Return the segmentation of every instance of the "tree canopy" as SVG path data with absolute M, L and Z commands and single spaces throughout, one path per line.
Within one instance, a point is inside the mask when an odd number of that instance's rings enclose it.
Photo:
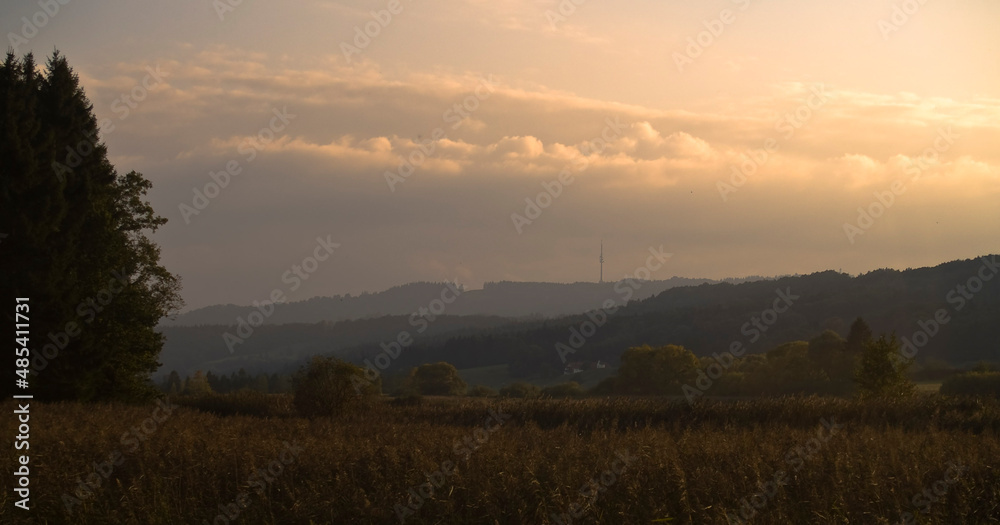
M 65 58 L 55 51 L 42 75 L 30 54 L 19 60 L 10 52 L 0 68 L 0 158 L 0 232 L 7 235 L 0 247 L 0 289 L 5 297 L 28 297 L 31 338 L 31 391 L 38 399 L 137 400 L 156 395 L 149 376 L 159 367 L 157 359 L 165 338 L 154 329 L 160 319 L 180 308 L 179 279 L 159 264 L 160 248 L 147 237 L 165 223 L 144 198 L 152 184 L 136 171 L 119 174 L 109 161 L 92 106 Z M 13 309 L 4 314 L 13 323 Z

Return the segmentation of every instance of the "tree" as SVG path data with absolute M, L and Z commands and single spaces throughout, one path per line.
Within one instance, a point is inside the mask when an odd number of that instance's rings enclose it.
M 870 340 L 864 345 L 858 366 L 855 373 L 855 381 L 859 388 L 859 396 L 864 399 L 871 398 L 893 398 L 904 397 L 912 395 L 916 387 L 907 376 L 907 371 L 912 364 L 910 360 L 903 359 L 899 356 L 901 345 L 894 332 L 888 340 L 884 334 L 876 340 Z
M 0 159 L 0 232 L 9 233 L 2 248 L 6 253 L 0 259 L 0 296 L 29 298 L 31 325 L 34 336 L 32 358 L 32 388 L 36 398 L 55 400 L 143 400 L 157 395 L 149 376 L 157 369 L 164 338 L 155 328 L 161 318 L 176 311 L 181 305 L 178 279 L 159 264 L 160 249 L 147 237 L 167 221 L 157 216 L 144 198 L 152 184 L 135 171 L 120 176 L 108 160 L 90 104 L 65 58 L 55 52 L 47 65 L 47 75 L 38 75 L 31 54 L 19 61 L 9 52 L 0 70 Z M 13 313 L 4 313 L 13 325 Z
M 470 388 L 467 395 L 470 397 L 494 397 L 498 396 L 498 392 L 490 387 L 482 385 L 477 385 Z
M 678 345 L 667 345 L 656 348 L 646 345 L 628 348 L 623 354 L 615 383 L 618 393 L 644 395 L 675 395 L 680 393 L 682 385 L 695 381 L 700 364 L 699 360 L 690 350 Z
M 501 397 L 516 398 L 538 398 L 541 394 L 541 389 L 536 385 L 522 381 L 518 381 L 505 386 L 500 389 L 499 394 Z
M 541 391 L 541 395 L 553 398 L 575 398 L 582 397 L 585 393 L 580 384 L 574 381 L 573 381 L 545 387 Z
M 852 358 L 847 355 L 847 342 L 839 334 L 831 330 L 826 330 L 818 336 L 810 340 L 808 344 L 808 358 L 818 369 L 826 374 L 826 378 L 835 385 L 850 385 L 855 365 Z
M 782 394 L 809 393 L 827 389 L 830 380 L 809 357 L 810 343 L 805 341 L 791 341 L 778 346 L 766 352 L 766 360 L 763 364 L 748 355 L 744 385 L 748 393 Z
M 871 329 L 867 323 L 859 316 L 851 325 L 846 344 L 846 349 L 849 354 L 858 355 L 862 352 L 865 344 L 873 339 L 873 334 Z
M 379 378 L 374 381 L 367 381 L 364 369 L 350 363 L 331 357 L 315 356 L 307 365 L 303 366 L 293 378 L 293 404 L 298 412 L 305 417 L 316 417 L 336 415 L 354 406 L 359 406 L 371 401 L 381 395 L 381 384 Z
M 173 369 L 170 373 L 164 384 L 163 389 L 165 393 L 176 395 L 180 393 L 183 387 L 183 384 L 177 371 Z
M 412 370 L 408 381 L 411 389 L 419 395 L 457 396 L 465 394 L 467 388 L 466 383 L 462 380 L 454 366 L 446 362 L 420 365 Z
M 206 377 L 201 370 L 197 370 L 192 378 L 188 378 L 185 382 L 185 394 L 195 396 L 211 394 L 213 391 Z

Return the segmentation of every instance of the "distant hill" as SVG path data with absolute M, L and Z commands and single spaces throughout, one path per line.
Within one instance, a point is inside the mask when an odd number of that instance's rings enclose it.
M 981 360 L 1000 361 L 1000 274 L 995 274 L 998 255 L 984 258 L 950 262 L 930 268 L 900 270 L 880 269 L 855 277 L 831 271 L 774 280 L 733 284 L 725 283 L 673 288 L 620 309 L 595 331 L 584 330 L 591 318 L 581 315 L 497 328 L 426 344 L 417 344 L 397 360 L 396 365 L 403 368 L 426 362 L 449 361 L 461 369 L 514 363 L 520 370 L 557 371 L 564 367 L 555 345 L 570 345 L 573 331 L 589 335 L 568 360 L 617 363 L 624 349 L 634 345 L 682 344 L 701 357 L 726 351 L 734 341 L 744 344 L 750 353 L 762 353 L 788 341 L 807 340 L 830 328 L 846 337 L 850 323 L 859 315 L 867 321 L 876 334 L 894 332 L 916 345 L 916 360 L 935 358 L 960 366 Z M 379 353 L 378 346 L 364 345 L 352 351 L 357 360 Z M 948 321 L 935 327 L 934 317 L 945 314 Z M 782 312 L 764 313 L 777 303 Z M 784 304 L 784 295 L 790 296 L 791 305 Z
M 460 369 L 510 365 L 519 373 L 560 374 L 564 365 L 555 349 L 557 344 L 569 345 L 574 330 L 588 335 L 569 360 L 591 362 L 602 360 L 616 366 L 624 349 L 636 345 L 682 344 L 702 357 L 727 350 L 733 341 L 746 345 L 749 353 L 761 353 L 787 341 L 806 340 L 829 328 L 846 337 L 849 324 L 858 316 L 864 317 L 876 334 L 893 332 L 919 344 L 917 359 L 937 358 L 958 366 L 982 360 L 1000 361 L 1000 277 L 993 269 L 1000 256 L 989 257 L 949 262 L 934 267 L 903 270 L 881 269 L 854 277 L 832 271 L 753 282 L 669 286 L 679 280 L 645 284 L 639 289 L 648 295 L 660 287 L 657 295 L 621 307 L 594 331 L 583 330 L 591 318 L 578 312 L 597 309 L 606 298 L 620 302 L 622 295 L 610 284 L 497 283 L 479 291 L 470 291 L 418 335 L 410 313 L 440 294 L 441 284 L 417 284 L 385 292 L 401 301 L 403 314 L 364 320 L 303 324 L 267 325 L 256 328 L 254 335 L 230 354 L 221 336 L 230 326 L 166 327 L 161 374 L 176 368 L 180 373 L 197 369 L 227 372 L 244 366 L 248 372 L 291 370 L 315 353 L 332 354 L 360 363 L 383 352 L 381 344 L 394 340 L 401 331 L 409 331 L 416 341 L 393 359 L 389 372 L 401 372 L 424 362 L 448 361 Z M 497 315 L 454 315 L 485 310 L 525 314 L 519 319 Z M 560 317 L 526 316 L 525 312 L 556 314 L 572 307 L 573 315 Z M 932 321 L 941 310 L 949 321 L 934 328 Z M 765 313 L 778 301 L 781 312 Z M 562 291 L 573 300 L 554 297 Z M 782 303 L 784 294 L 790 297 L 790 306 Z
M 446 306 L 446 315 L 480 315 L 514 317 L 538 316 L 553 317 L 575 314 L 599 307 L 609 297 L 624 305 L 623 296 L 614 290 L 615 283 L 579 283 L 505 282 L 486 283 L 482 290 L 465 290 L 453 303 Z M 369 318 L 390 315 L 408 315 L 439 297 L 445 288 L 443 283 L 418 282 L 394 287 L 380 293 L 366 293 L 356 296 L 317 297 L 307 300 L 275 305 L 274 313 L 264 320 L 264 324 L 312 323 Z M 205 307 L 182 314 L 175 319 L 162 321 L 161 326 L 231 325 L 255 310 L 254 306 L 242 306 L 229 304 Z M 694 279 L 674 277 L 667 280 L 647 281 L 632 295 L 631 300 L 647 298 L 673 287 L 720 282 L 707 279 Z

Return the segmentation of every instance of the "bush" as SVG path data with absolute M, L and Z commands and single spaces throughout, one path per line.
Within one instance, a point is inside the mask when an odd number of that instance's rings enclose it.
M 575 398 L 584 396 L 584 391 L 577 382 L 569 382 L 550 386 L 541 390 L 541 395 L 553 398 L 566 398 L 570 397 Z
M 366 380 L 363 369 L 352 364 L 330 357 L 316 356 L 293 377 L 294 392 L 293 405 L 300 415 L 307 417 L 331 416 L 342 412 L 352 405 L 361 405 L 381 395 L 381 383 L 379 379 L 373 382 Z
M 500 397 L 521 398 L 538 398 L 541 394 L 541 389 L 536 385 L 524 382 L 516 382 L 502 388 L 499 392 Z
M 940 393 L 947 395 L 963 395 L 1000 397 L 1000 372 L 971 372 L 951 377 L 945 380 L 940 387 Z
M 471 397 L 495 397 L 499 395 L 496 390 L 486 386 L 482 385 L 476 385 L 469 390 L 467 395 Z
M 446 362 L 440 362 L 432 364 L 424 364 L 412 370 L 409 379 L 409 385 L 413 392 L 422 395 L 451 396 L 460 396 L 466 393 L 466 383 L 462 380 L 454 366 Z

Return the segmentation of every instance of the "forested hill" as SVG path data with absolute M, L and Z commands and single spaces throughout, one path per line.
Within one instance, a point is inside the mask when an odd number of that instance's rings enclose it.
M 571 315 L 599 307 L 604 299 L 611 298 L 623 305 L 625 296 L 614 291 L 615 283 L 587 283 L 499 282 L 487 283 L 482 290 L 465 290 L 444 310 L 447 315 L 486 315 L 510 317 L 521 317 L 537 315 L 547 317 Z M 313 323 L 368 318 L 389 315 L 408 315 L 422 307 L 427 309 L 430 301 L 441 296 L 446 287 L 441 283 L 420 282 L 398 286 L 379 293 L 366 293 L 354 296 L 317 297 L 307 300 L 276 305 L 273 314 L 264 320 L 264 324 Z M 255 307 L 229 304 L 210 306 L 179 315 L 175 320 L 163 320 L 162 326 L 231 325 L 241 316 L 246 317 Z M 632 300 L 646 298 L 673 287 L 719 282 L 710 280 L 675 277 L 667 280 L 646 282 L 631 295 Z M 446 292 L 446 297 L 451 299 L 452 293 Z
M 627 347 L 637 345 L 682 344 L 701 356 L 727 350 L 733 342 L 741 342 L 752 353 L 765 352 L 784 342 L 809 339 L 830 328 L 846 337 L 850 322 L 862 315 L 876 334 L 896 331 L 901 338 L 918 343 L 916 359 L 937 358 L 957 365 L 982 360 L 1000 361 L 1000 276 L 997 269 L 998 255 L 978 259 L 950 262 L 935 267 L 904 270 L 877 270 L 855 277 L 831 271 L 735 285 L 727 283 L 676 288 L 618 310 L 604 324 L 591 332 L 587 326 L 592 317 L 581 315 L 540 323 L 520 331 L 486 331 L 427 345 L 417 345 L 399 358 L 399 366 L 440 361 L 450 361 L 460 368 L 508 363 L 520 370 L 559 370 L 563 365 L 555 345 L 584 341 L 574 353 L 568 355 L 569 361 L 616 361 Z M 355 356 L 376 355 L 377 347 L 365 346 Z
M 831 271 L 737 284 L 724 283 L 677 287 L 617 309 L 594 333 L 584 330 L 588 315 L 515 321 L 496 316 L 455 316 L 457 308 L 429 323 L 427 332 L 418 332 L 424 322 L 407 314 L 364 321 L 256 327 L 252 336 L 229 352 L 221 335 L 236 328 L 221 326 L 164 328 L 167 339 L 161 359 L 165 369 L 231 371 L 243 367 L 255 372 L 294 367 L 314 353 L 333 353 L 359 363 L 382 352 L 381 343 L 391 341 L 405 329 L 417 340 L 392 362 L 395 371 L 428 362 L 447 361 L 461 368 L 506 364 L 527 375 L 541 372 L 560 373 L 564 365 L 556 350 L 556 344 L 571 345 L 574 332 L 585 332 L 584 343 L 567 360 L 616 362 L 627 347 L 644 344 L 681 344 L 702 356 L 725 351 L 734 341 L 746 345 L 749 353 L 765 352 L 784 342 L 811 339 L 827 328 L 846 336 L 850 322 L 862 315 L 876 334 L 895 331 L 904 338 L 924 343 L 916 356 L 919 361 L 932 356 L 959 365 L 981 360 L 1000 361 L 1000 279 L 993 264 L 1000 256 L 950 262 L 930 268 L 874 271 L 855 277 Z M 621 300 L 621 282 L 617 291 L 609 284 L 577 306 L 575 311 L 594 310 L 603 300 Z M 932 322 L 936 315 L 946 315 L 947 321 L 935 329 Z M 649 292 L 652 283 L 636 283 L 641 291 Z M 419 304 L 428 304 L 426 288 Z M 442 285 L 433 285 L 435 294 Z

